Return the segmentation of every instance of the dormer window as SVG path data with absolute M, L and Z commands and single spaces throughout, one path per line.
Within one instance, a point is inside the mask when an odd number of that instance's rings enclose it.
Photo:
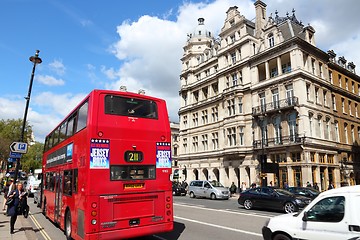
M 273 47 L 274 45 L 274 37 L 273 33 L 270 33 L 268 36 L 269 47 Z
M 309 42 L 312 43 L 313 41 L 313 34 L 309 33 Z

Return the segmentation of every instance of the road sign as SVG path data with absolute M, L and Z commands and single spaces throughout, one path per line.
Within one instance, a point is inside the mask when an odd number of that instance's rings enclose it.
M 21 158 L 22 154 L 21 153 L 11 152 L 10 151 L 10 156 L 9 154 L 10 158 Z
M 27 143 L 19 142 L 13 142 L 10 146 L 10 150 L 13 152 L 17 153 L 21 153 L 25 154 L 27 151 Z
M 8 162 L 12 162 L 12 163 L 16 162 L 17 159 L 15 158 L 8 158 Z

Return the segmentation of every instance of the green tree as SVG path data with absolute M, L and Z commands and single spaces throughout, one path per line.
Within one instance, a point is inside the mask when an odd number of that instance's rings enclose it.
M 17 142 L 21 140 L 22 124 L 22 120 L 20 119 L 9 119 L 5 120 L 1 119 L 0 122 L 0 160 L 6 161 L 9 156 L 10 152 L 10 144 L 13 142 Z M 24 142 L 28 143 L 29 144 L 31 140 L 32 132 L 32 127 L 26 122 L 24 134 Z M 6 166 L 6 163 L 1 166 Z
M 21 160 L 22 170 L 28 172 L 31 170 L 33 171 L 34 169 L 41 168 L 42 164 L 42 157 L 44 144 L 40 143 L 41 142 L 36 142 L 36 143 L 28 147 L 28 152 L 22 156 Z

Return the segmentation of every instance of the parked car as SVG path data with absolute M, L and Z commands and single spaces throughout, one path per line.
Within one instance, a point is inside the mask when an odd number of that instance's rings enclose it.
M 214 200 L 217 199 L 229 199 L 230 195 L 230 193 L 229 189 L 224 187 L 220 182 L 216 181 L 199 180 L 195 180 L 190 182 L 188 191 L 191 198 L 200 197 L 210 198 Z
M 181 183 L 177 182 L 173 182 L 172 185 L 172 189 L 173 195 L 179 196 L 183 196 L 184 194 L 184 197 L 187 193 L 186 189 Z
M 271 240 L 314 239 L 338 240 L 353 239 L 360 239 L 360 185 L 343 187 L 323 192 L 299 213 L 282 215 L 271 218 L 265 225 L 262 230 L 262 235 L 265 240 Z
M 240 195 L 238 199 L 238 203 L 248 210 L 254 208 L 260 208 L 276 210 L 284 211 L 286 213 L 290 213 L 294 212 L 299 211 L 300 208 L 303 208 L 311 202 L 310 198 L 299 196 L 297 196 L 286 190 L 280 188 L 270 187 L 256 187 L 258 188 L 253 188 L 240 193 Z
M 308 197 L 312 199 L 316 198 L 320 193 L 319 191 L 313 188 L 307 187 L 290 187 L 286 189 L 294 194 L 299 196 L 303 196 Z

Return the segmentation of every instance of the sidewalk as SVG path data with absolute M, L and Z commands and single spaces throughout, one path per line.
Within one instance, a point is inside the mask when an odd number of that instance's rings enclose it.
M 34 240 L 39 239 L 36 237 L 35 230 L 37 230 L 33 228 L 30 221 L 30 214 L 28 218 L 25 218 L 21 215 L 19 215 L 15 224 L 15 227 L 14 234 L 10 234 L 10 216 L 6 216 L 2 210 L 2 205 L 4 200 L 4 196 L 2 193 L 0 196 L 0 239 L 3 240 Z

